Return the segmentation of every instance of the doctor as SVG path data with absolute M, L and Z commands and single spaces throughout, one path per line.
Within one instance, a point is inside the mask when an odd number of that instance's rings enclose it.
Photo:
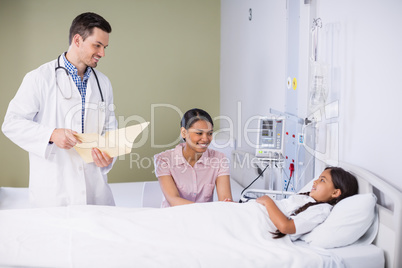
M 107 174 L 113 165 L 114 159 L 94 148 L 92 150 L 93 163 L 86 164 L 73 147 L 80 142 L 74 134 L 79 133 L 94 133 L 103 134 L 109 130 L 116 129 L 117 123 L 113 110 L 113 95 L 111 83 L 105 75 L 94 69 L 105 54 L 105 50 L 109 43 L 110 24 L 102 17 L 94 13 L 87 12 L 80 15 L 74 19 L 70 28 L 69 39 L 69 49 L 54 60 L 43 65 L 27 74 L 24 78 L 17 93 L 10 103 L 2 127 L 3 133 L 11 140 L 29 153 L 30 168 L 29 185 L 29 193 L 32 206 L 41 207 L 92 204 L 97 205 L 114 205 L 113 195 L 107 182 Z

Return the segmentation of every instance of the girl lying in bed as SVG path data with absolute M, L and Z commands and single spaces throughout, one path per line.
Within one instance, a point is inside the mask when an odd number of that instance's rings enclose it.
M 277 229 L 273 234 L 275 238 L 279 238 L 289 234 L 292 242 L 302 235 L 312 230 L 327 218 L 333 206 L 343 199 L 358 193 L 358 186 L 357 179 L 353 175 L 339 167 L 327 167 L 322 173 L 318 179 L 314 181 L 313 187 L 310 192 L 291 196 L 289 198 L 276 201 L 267 196 L 260 197 L 255 201 L 265 206 L 272 222 Z

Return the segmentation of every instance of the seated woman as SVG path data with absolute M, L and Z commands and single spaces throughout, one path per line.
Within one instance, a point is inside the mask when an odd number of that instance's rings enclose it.
M 303 234 L 310 232 L 327 218 L 333 206 L 343 199 L 358 193 L 358 183 L 355 176 L 339 167 L 327 167 L 321 174 L 319 178 L 314 181 L 312 188 L 310 192 L 293 195 L 286 199 L 275 201 L 268 196 L 264 196 L 257 198 L 256 202 L 264 205 L 272 222 L 277 229 L 275 233 L 273 233 L 275 238 L 279 238 L 289 234 L 292 241 L 296 240 Z
M 215 185 L 219 201 L 231 201 L 232 198 L 230 184 L 229 161 L 223 153 L 207 148 L 212 141 L 213 127 L 213 122 L 211 117 L 206 111 L 199 109 L 191 109 L 184 114 L 181 123 L 180 133 L 184 142 L 178 145 L 174 148 L 158 154 L 154 156 L 155 168 L 155 173 L 158 179 L 165 198 L 160 206 L 165 207 L 181 205 L 199 202 L 211 202 L 213 199 L 213 194 Z

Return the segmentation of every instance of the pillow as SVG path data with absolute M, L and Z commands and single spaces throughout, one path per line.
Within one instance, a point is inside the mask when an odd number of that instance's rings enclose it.
M 377 199 L 375 195 L 371 193 L 368 194 L 358 194 L 344 199 L 334 206 L 329 216 L 325 221 L 310 232 L 301 236 L 300 239 L 303 240 L 311 245 L 326 248 L 332 248 L 346 246 L 352 244 L 361 238 L 370 227 L 370 232 L 369 236 L 372 242 L 378 230 L 378 224 L 375 224 L 376 212 L 375 207 Z

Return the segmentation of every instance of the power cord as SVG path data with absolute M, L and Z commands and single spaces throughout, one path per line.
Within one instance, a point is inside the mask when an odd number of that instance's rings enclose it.
M 259 178 L 260 178 L 267 168 L 269 167 L 269 162 L 267 165 L 259 174 L 248 186 L 243 189 L 240 195 L 241 197 L 243 193 L 246 189 L 247 189 Z M 240 198 L 239 203 L 243 203 L 243 202 Z

